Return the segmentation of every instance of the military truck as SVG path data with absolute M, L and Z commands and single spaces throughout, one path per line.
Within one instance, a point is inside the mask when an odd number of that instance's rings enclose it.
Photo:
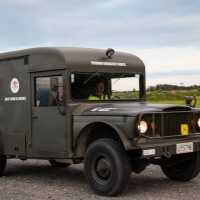
M 145 67 L 143 62 L 136 56 L 126 53 L 116 51 L 110 48 L 106 50 L 79 48 L 58 48 L 42 47 L 4 53 L 0 53 L 0 174 L 2 175 L 6 166 L 7 159 L 16 158 L 23 160 L 30 159 L 45 159 L 54 167 L 66 167 L 72 164 L 84 163 L 84 170 L 87 181 L 93 191 L 99 195 L 110 196 L 118 195 L 126 189 L 132 172 L 140 173 L 150 164 L 160 165 L 161 169 L 168 178 L 175 181 L 188 181 L 196 177 L 200 170 L 200 109 L 189 106 L 155 104 L 147 104 L 145 89 Z M 95 83 L 98 78 L 103 84 L 103 91 L 105 98 L 90 100 L 89 95 L 94 94 Z

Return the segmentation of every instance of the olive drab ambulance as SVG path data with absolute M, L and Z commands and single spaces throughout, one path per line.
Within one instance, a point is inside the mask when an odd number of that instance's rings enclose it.
M 187 106 L 162 104 L 148 104 L 146 100 L 145 67 L 141 59 L 131 54 L 116 51 L 110 48 L 106 50 L 81 48 L 69 48 L 43 47 L 3 53 L 0 54 L 0 174 L 2 175 L 5 169 L 7 159 L 14 158 L 23 160 L 32 159 L 45 159 L 54 167 L 66 167 L 72 164 L 84 163 L 84 170 L 87 181 L 93 191 L 99 195 L 110 196 L 118 195 L 127 188 L 131 173 L 140 173 L 150 164 L 160 165 L 163 172 L 169 179 L 179 181 L 189 181 L 198 175 L 200 168 L 200 109 L 190 106 L 191 98 L 187 98 Z M 102 93 L 108 98 L 99 98 L 95 88 L 96 80 L 102 80 Z M 89 99 L 90 94 L 97 98 Z

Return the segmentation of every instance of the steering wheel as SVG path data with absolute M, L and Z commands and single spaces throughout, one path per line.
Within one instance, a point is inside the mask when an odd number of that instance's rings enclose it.
M 121 98 L 118 96 L 114 96 L 114 98 L 119 99 Z

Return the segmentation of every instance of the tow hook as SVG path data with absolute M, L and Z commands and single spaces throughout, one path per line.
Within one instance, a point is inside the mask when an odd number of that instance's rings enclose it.
M 168 158 L 172 157 L 171 156 L 170 152 L 169 151 L 163 152 L 165 151 L 162 151 L 163 155 Z

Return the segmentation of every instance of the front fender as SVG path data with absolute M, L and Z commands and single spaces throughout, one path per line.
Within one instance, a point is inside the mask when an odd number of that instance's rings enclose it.
M 102 123 L 104 123 L 110 126 L 118 133 L 119 137 L 120 137 L 125 149 L 127 150 L 134 149 L 138 149 L 134 140 L 130 141 L 126 136 L 122 130 L 117 126 L 116 125 L 109 122 L 102 121 Z

